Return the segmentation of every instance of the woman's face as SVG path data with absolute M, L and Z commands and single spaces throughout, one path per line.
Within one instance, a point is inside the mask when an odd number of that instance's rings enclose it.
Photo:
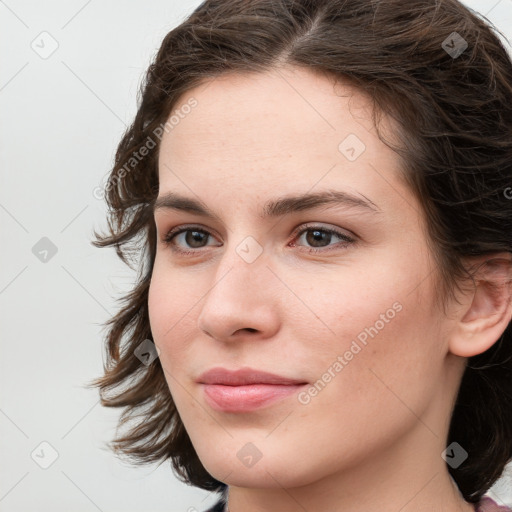
M 421 206 L 399 178 L 399 157 L 377 138 L 365 96 L 347 85 L 334 87 L 326 78 L 296 67 L 273 73 L 245 76 L 225 75 L 184 94 L 163 137 L 159 158 L 160 188 L 155 217 L 158 245 L 149 297 L 150 325 L 172 396 L 199 458 L 209 473 L 230 485 L 266 487 L 301 486 L 369 460 L 376 466 L 405 456 L 403 440 L 408 438 L 417 458 L 429 452 L 441 468 L 446 420 L 460 372 L 447 348 L 449 325 L 435 306 L 434 280 L 439 276 L 428 249 Z M 218 375 L 207 385 L 202 375 L 212 368 L 259 370 L 292 380 L 295 385 L 271 383 L 257 376 L 246 386 Z M 182 232 L 164 242 L 169 231 L 188 228 Z M 210 216 L 188 206 L 198 202 Z M 402 442 L 402 451 L 392 450 Z

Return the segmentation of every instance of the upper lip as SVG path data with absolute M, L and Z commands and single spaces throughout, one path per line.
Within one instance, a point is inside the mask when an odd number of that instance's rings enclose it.
M 249 368 L 242 368 L 234 371 L 219 367 L 215 367 L 203 373 L 198 377 L 197 382 L 204 384 L 213 384 L 237 386 L 241 385 L 258 384 L 291 385 L 306 384 L 304 380 L 289 378 L 267 372 Z

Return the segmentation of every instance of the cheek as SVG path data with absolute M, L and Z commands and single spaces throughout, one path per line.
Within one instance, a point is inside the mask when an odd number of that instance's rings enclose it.
M 190 318 L 187 313 L 193 305 L 185 302 L 185 298 L 189 295 L 181 292 L 180 286 L 175 279 L 171 280 L 169 276 L 159 272 L 156 263 L 148 295 L 148 308 L 150 325 L 154 343 L 159 349 L 159 359 L 167 385 L 175 403 L 181 413 L 188 410 L 187 399 L 188 395 L 183 392 L 183 386 L 186 382 L 184 372 L 187 368 L 188 355 L 188 348 L 193 335 Z
M 353 435 L 357 437 L 359 428 L 363 434 L 368 425 L 375 425 L 375 419 L 381 416 L 383 437 L 387 429 L 389 433 L 413 424 L 429 404 L 439 380 L 443 362 L 443 356 L 434 322 L 420 307 L 405 296 L 392 303 L 396 308 L 383 307 L 366 317 L 363 329 L 360 323 L 350 324 L 351 335 L 343 340 L 343 349 L 338 351 L 343 360 L 338 369 L 342 368 L 335 379 L 335 383 L 325 394 L 325 404 L 340 404 L 338 421 L 342 421 L 347 410 L 354 414 Z M 371 428 L 366 434 L 371 435 Z
M 429 405 L 439 381 L 438 376 L 441 366 L 440 352 L 435 349 L 435 333 L 429 330 L 432 323 L 415 308 L 403 299 L 402 309 L 387 314 L 393 318 L 387 323 L 377 323 L 380 313 L 386 313 L 387 307 L 369 310 L 352 321 L 348 316 L 346 321 L 338 324 L 341 333 L 336 343 L 330 345 L 331 353 L 323 352 L 320 360 L 315 362 L 315 376 L 311 385 L 300 399 L 296 427 L 289 426 L 299 437 L 313 430 L 324 433 L 313 442 L 307 437 L 302 444 L 307 448 L 304 457 L 318 458 L 318 452 L 327 454 L 325 464 L 335 467 L 343 457 L 357 457 L 364 456 L 399 438 L 415 425 Z M 340 443 L 333 449 L 333 439 Z M 358 339 L 357 333 L 366 334 Z M 344 335 L 341 328 L 347 328 Z
M 416 269 L 406 267 L 405 260 L 401 266 L 397 254 L 395 258 L 380 259 L 379 274 L 352 274 L 349 281 L 346 275 L 340 282 L 332 281 L 322 289 L 327 293 L 307 294 L 312 309 L 319 312 L 320 322 L 312 321 L 311 315 L 296 324 L 296 333 L 301 332 L 300 339 L 307 340 L 315 359 L 303 360 L 304 368 L 313 367 L 313 371 L 307 373 L 315 384 L 304 399 L 329 404 L 343 403 L 353 411 L 370 412 L 403 402 L 417 405 L 420 409 L 432 391 L 437 373 L 441 372 L 443 361 L 443 344 L 435 318 L 430 308 L 433 291 L 430 281 Z M 413 286 L 421 281 L 421 286 Z
M 188 289 L 184 288 L 185 284 L 180 281 L 180 274 L 171 272 L 156 258 L 148 296 L 148 309 L 150 325 L 154 342 L 161 351 L 160 358 L 164 368 L 170 370 L 172 362 L 178 365 L 180 356 L 190 337 L 187 333 L 190 329 L 193 307 L 199 299 L 194 297 L 190 283 Z
M 148 293 L 148 312 L 151 330 L 155 343 L 159 346 L 165 332 L 171 325 L 168 318 L 170 309 L 169 300 L 169 294 L 166 286 L 158 269 L 158 265 L 156 261 Z

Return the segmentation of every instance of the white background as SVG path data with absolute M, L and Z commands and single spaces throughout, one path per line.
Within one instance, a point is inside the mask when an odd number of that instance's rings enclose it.
M 0 141 L 0 218 L 3 244 L 0 277 L 0 309 L 2 332 L 0 379 L 0 512 L 96 512 L 168 512 L 203 511 L 216 500 L 213 494 L 179 483 L 168 465 L 140 467 L 123 466 L 103 445 L 112 438 L 119 411 L 101 408 L 97 391 L 85 389 L 83 384 L 102 374 L 102 325 L 117 309 L 115 299 L 132 285 L 134 274 L 118 260 L 112 249 L 97 249 L 92 246 L 93 230 L 105 227 L 105 205 L 93 195 L 94 189 L 103 183 L 111 167 L 119 138 L 136 113 L 136 92 L 144 72 L 166 33 L 180 23 L 201 2 L 197 0 L 109 1 L 90 0 L 46 1 L 0 0 L 0 104 L 1 108 Z M 465 4 L 483 13 L 512 41 L 512 0 L 471 0 Z M 489 494 L 505 503 L 512 503 L 512 469 L 509 477 L 500 479 Z M 49 238 L 58 251 L 43 264 L 31 251 L 42 237 Z M 30 456 L 35 451 L 50 460 L 51 449 L 39 443 L 48 442 L 59 455 L 49 469 L 41 469 Z M 30 45 L 51 49 L 52 40 L 45 31 L 59 44 L 57 50 L 44 60 Z

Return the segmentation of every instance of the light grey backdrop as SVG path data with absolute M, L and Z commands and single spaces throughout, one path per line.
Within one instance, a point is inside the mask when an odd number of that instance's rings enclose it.
M 90 243 L 93 228 L 105 227 L 105 206 L 97 193 L 111 166 L 117 142 L 136 112 L 136 94 L 142 75 L 165 34 L 184 19 L 201 2 L 197 0 L 109 1 L 90 0 L 46 1 L 0 0 L 0 170 L 0 219 L 3 236 L 0 282 L 0 317 L 2 329 L 0 369 L 0 512 L 95 512 L 185 512 L 202 511 L 215 501 L 213 494 L 184 485 L 174 477 L 168 465 L 139 468 L 124 465 L 102 447 L 113 435 L 119 412 L 101 408 L 97 392 L 83 388 L 84 383 L 101 374 L 103 347 L 101 324 L 117 310 L 115 298 L 132 284 L 135 274 L 119 262 L 113 250 L 93 248 Z M 469 0 L 464 3 L 484 14 L 512 41 L 512 0 Z M 512 504 L 512 471 L 509 476 L 498 481 L 490 495 Z

